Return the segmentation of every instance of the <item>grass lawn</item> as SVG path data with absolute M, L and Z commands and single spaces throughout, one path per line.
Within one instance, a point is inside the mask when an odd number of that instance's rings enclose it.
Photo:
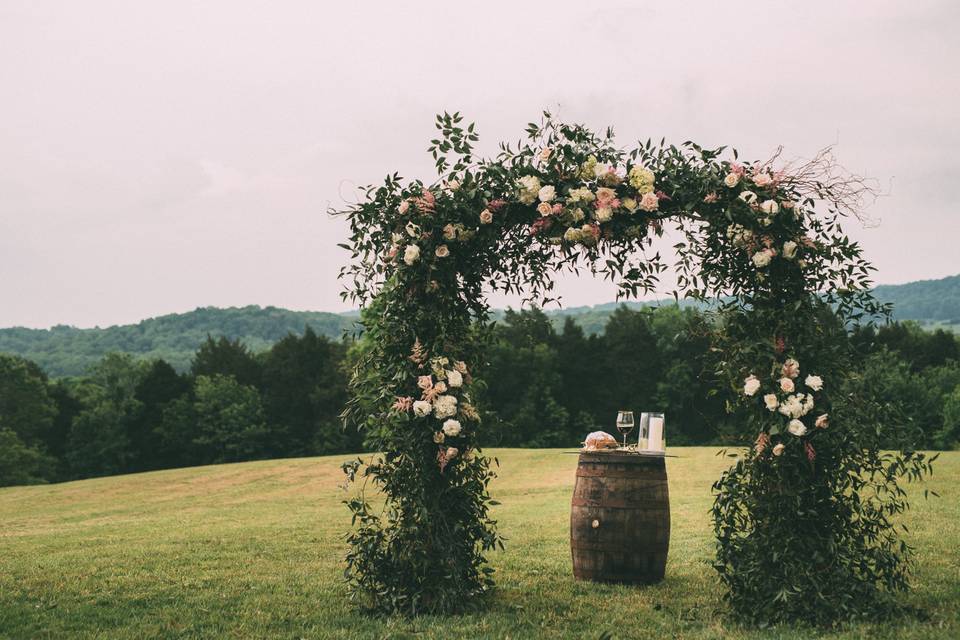
M 483 613 L 450 618 L 372 619 L 351 611 L 341 579 L 344 532 L 349 524 L 341 490 L 340 457 L 270 461 L 166 471 L 43 486 L 0 489 L 0 637 L 5 638 L 558 638 L 598 638 L 605 631 L 619 638 L 810 638 L 813 630 L 792 628 L 757 631 L 739 628 L 724 620 L 720 591 L 711 568 L 712 540 L 708 513 L 711 483 L 728 463 L 711 448 L 673 448 L 678 458 L 668 459 L 673 529 L 666 581 L 653 587 L 635 588 L 574 582 L 571 570 L 568 521 L 576 457 L 553 450 L 493 450 L 502 466 L 493 494 L 503 504 L 494 511 L 507 540 L 507 551 L 491 556 L 499 587 Z M 959 638 L 960 630 L 960 451 L 942 455 L 929 486 L 943 497 L 924 501 L 921 488 L 913 489 L 914 507 L 907 517 L 909 542 L 918 549 L 915 589 L 907 598 L 927 611 L 927 619 L 908 619 L 897 625 L 860 624 L 825 635 L 832 638 Z

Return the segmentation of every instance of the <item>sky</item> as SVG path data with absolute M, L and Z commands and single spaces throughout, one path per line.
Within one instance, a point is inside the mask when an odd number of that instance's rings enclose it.
M 623 147 L 649 137 L 738 147 L 743 157 L 765 159 L 781 144 L 786 158 L 806 158 L 828 144 L 848 170 L 874 178 L 884 194 L 869 210 L 870 223 L 847 225 L 877 267 L 876 282 L 892 284 L 956 274 L 960 164 L 960 3 L 951 0 L 898 2 L 560 2 L 352 2 L 230 0 L 139 2 L 0 0 L 0 327 L 109 326 L 203 306 L 273 305 L 301 310 L 346 311 L 336 273 L 349 256 L 335 245 L 347 236 L 344 221 L 326 213 L 352 201 L 358 188 L 394 171 L 431 181 L 435 174 L 427 152 L 435 112 L 459 110 L 480 128 L 480 153 L 493 155 L 500 140 L 516 141 L 543 110 L 598 128 L 613 126 Z M 613 301 L 612 284 L 562 275 L 557 283 L 566 307 Z M 494 305 L 517 304 L 515 299 L 494 297 Z

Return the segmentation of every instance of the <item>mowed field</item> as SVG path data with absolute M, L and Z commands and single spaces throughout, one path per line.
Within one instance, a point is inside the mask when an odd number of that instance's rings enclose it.
M 810 638 L 815 630 L 789 627 L 763 631 L 738 628 L 724 619 L 721 592 L 709 563 L 713 552 L 709 515 L 710 485 L 728 463 L 711 448 L 674 448 L 668 463 L 673 527 L 666 581 L 644 589 L 575 582 L 571 575 L 568 518 L 577 457 L 554 450 L 490 450 L 502 463 L 493 494 L 502 503 L 494 512 L 507 539 L 507 550 L 491 555 L 499 586 L 483 612 L 464 616 L 375 620 L 350 608 L 342 581 L 343 534 L 349 527 L 339 466 L 348 456 L 258 462 L 157 472 L 44 486 L 0 489 L 0 638 L 599 638 L 605 631 L 618 638 Z M 942 495 L 925 501 L 922 485 L 910 488 L 915 504 L 905 520 L 909 527 L 908 541 L 918 549 L 915 588 L 906 598 L 927 614 L 895 625 L 862 623 L 823 635 L 832 638 L 959 638 L 960 626 L 960 451 L 942 455 L 928 487 Z

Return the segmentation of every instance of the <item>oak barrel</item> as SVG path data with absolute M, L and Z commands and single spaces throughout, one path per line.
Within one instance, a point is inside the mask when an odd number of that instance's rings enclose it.
M 670 524 L 669 498 L 664 457 L 615 452 L 585 452 L 580 454 L 572 502 L 570 528 L 574 577 L 583 580 L 638 584 L 654 583 L 663 580 L 669 544 Z

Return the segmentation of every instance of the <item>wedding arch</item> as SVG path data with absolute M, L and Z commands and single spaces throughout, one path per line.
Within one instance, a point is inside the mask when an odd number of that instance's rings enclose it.
M 489 159 L 474 157 L 475 129 L 455 113 L 437 116 L 438 137 L 429 146 L 440 178 L 433 185 L 390 175 L 347 211 L 352 262 L 340 272 L 348 285 L 344 297 L 363 307 L 366 339 L 351 381 L 353 396 L 343 417 L 364 430 L 368 445 L 379 454 L 343 465 L 350 480 L 370 481 L 386 504 L 360 490 L 347 503 L 354 517 L 345 569 L 352 597 L 362 606 L 390 613 L 450 613 L 476 605 L 495 582 L 485 555 L 503 545 L 490 514 L 491 461 L 480 453 L 483 409 L 476 401 L 491 324 L 485 290 L 519 293 L 537 304 L 551 300 L 555 272 L 584 270 L 615 282 L 625 298 L 654 290 L 667 264 L 654 245 L 668 224 L 677 230 L 677 295 L 715 302 L 713 345 L 718 355 L 717 386 L 742 429 L 744 449 L 714 486 L 715 566 L 734 613 L 759 623 L 798 619 L 821 623 L 881 610 L 884 595 L 906 588 L 910 549 L 900 541 L 891 518 L 907 506 L 897 480 L 929 472 L 929 461 L 915 453 L 881 454 L 869 406 L 837 393 L 851 360 L 843 335 L 847 325 L 885 312 L 869 294 L 871 266 L 840 228 L 841 218 L 856 213 L 865 184 L 838 171 L 827 153 L 799 166 L 773 166 L 776 161 L 739 163 L 735 151 L 647 141 L 628 151 L 615 146 L 612 130 L 600 136 L 583 126 L 561 123 L 545 112 L 542 122 L 527 126 L 528 140 Z

